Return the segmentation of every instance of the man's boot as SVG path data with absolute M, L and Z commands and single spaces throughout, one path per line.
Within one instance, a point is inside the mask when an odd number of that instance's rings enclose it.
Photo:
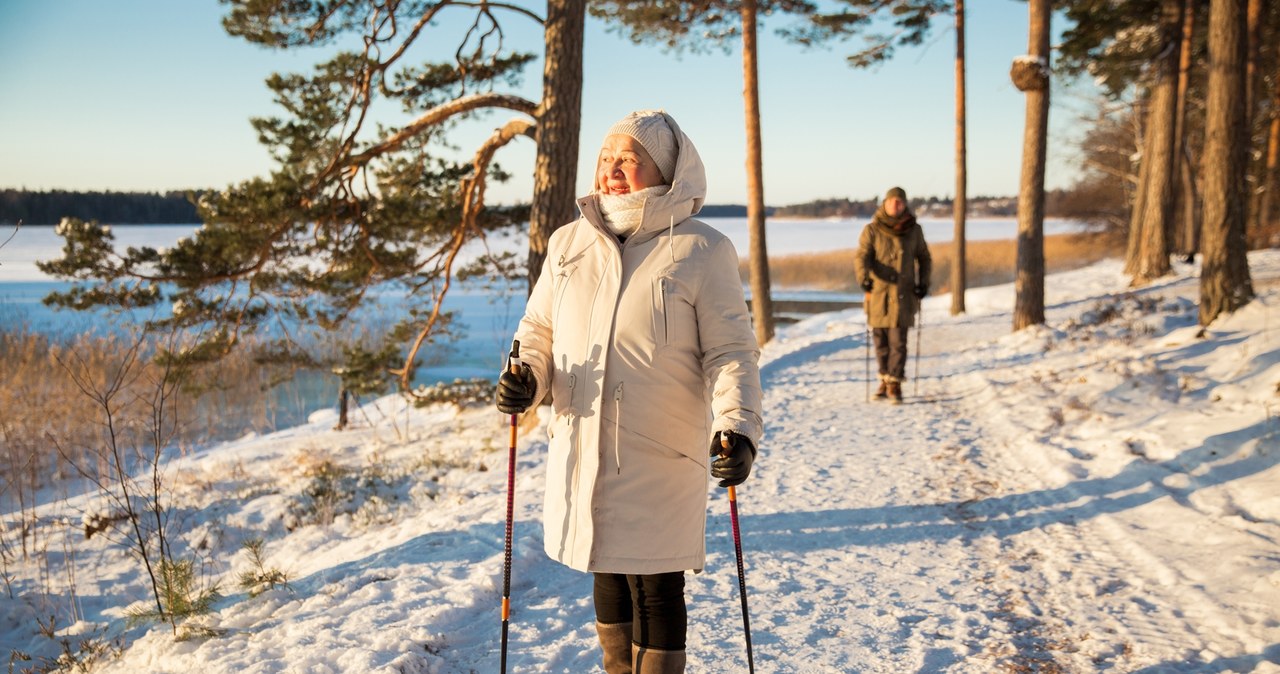
M 633 674 L 632 633 L 632 623 L 604 624 L 597 622 L 596 627 L 599 639 L 603 652 L 603 666 L 606 674 Z
M 878 388 L 876 391 L 874 398 L 878 399 L 885 399 L 887 396 L 887 381 L 882 377 Z
M 903 398 L 901 388 L 901 382 L 894 380 L 896 381 L 890 381 L 888 385 L 888 397 L 893 404 L 900 404 L 903 402 Z
M 681 674 L 685 673 L 686 656 L 684 650 L 672 651 L 633 646 L 633 653 L 634 660 L 633 667 L 635 674 Z

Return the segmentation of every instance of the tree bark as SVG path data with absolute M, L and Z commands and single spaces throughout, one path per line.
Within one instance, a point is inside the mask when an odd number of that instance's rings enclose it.
M 741 7 L 745 118 L 746 118 L 747 182 L 750 282 L 752 294 L 752 311 L 757 339 L 761 346 L 770 341 L 774 334 L 769 267 L 766 239 L 762 166 L 760 111 L 759 103 L 756 29 L 757 25 L 756 0 L 745 0 Z
M 1199 249 L 1199 210 L 1196 206 L 1196 196 L 1194 167 L 1187 138 L 1186 110 L 1191 66 L 1196 11 L 1195 6 L 1184 3 L 1182 38 L 1180 49 L 1175 136 L 1177 147 L 1177 163 L 1181 185 L 1175 197 L 1175 224 L 1174 249 L 1190 261 Z
M 956 93 L 955 109 L 956 121 L 956 184 L 953 209 L 954 229 L 954 251 L 951 278 L 951 315 L 957 315 L 965 312 L 965 295 L 967 287 L 966 270 L 967 155 L 967 146 L 965 56 L 965 15 L 964 0 L 955 0 L 956 49 L 955 70 Z
M 1150 115 L 1150 97 L 1149 92 L 1134 109 L 1136 136 L 1135 156 L 1139 157 L 1138 174 L 1138 181 L 1134 188 L 1134 198 L 1130 212 L 1124 273 L 1131 276 L 1135 274 L 1139 265 L 1140 238 L 1143 234 L 1142 223 L 1142 215 L 1146 209 L 1146 200 L 1149 184 L 1150 162 L 1146 161 L 1146 154 L 1148 147 L 1149 130 L 1146 124 Z
M 1246 51 L 1245 96 L 1246 123 L 1251 131 L 1255 128 L 1255 119 L 1259 106 L 1259 93 L 1262 84 L 1259 65 L 1261 56 L 1262 18 L 1265 8 L 1265 0 L 1248 0 L 1246 12 Z M 1246 223 L 1246 243 L 1258 233 L 1261 223 L 1258 219 L 1262 187 L 1259 183 L 1260 177 L 1252 173 L 1253 157 L 1251 152 L 1247 166 L 1246 183 L 1249 193 L 1249 205 Z M 1252 133 L 1246 137 L 1252 140 Z
M 1024 90 L 1026 97 L 1026 115 L 1018 210 L 1017 265 L 1015 281 L 1016 295 L 1013 322 L 1014 331 L 1033 325 L 1044 323 L 1044 185 L 1049 97 L 1049 66 L 1050 0 L 1029 0 L 1029 38 L 1028 55 L 1038 59 L 1042 68 L 1042 87 Z
M 1210 5 L 1209 34 L 1209 74 L 1206 105 L 1206 134 L 1204 164 L 1204 213 L 1202 237 L 1203 259 L 1201 275 L 1199 323 L 1207 326 L 1223 313 L 1230 313 L 1247 303 L 1253 295 L 1246 252 L 1245 229 L 1248 196 L 1245 178 L 1248 156 L 1247 102 L 1245 98 L 1246 50 L 1245 38 L 1247 29 L 1245 0 L 1212 0 Z
M 1132 284 L 1142 285 L 1170 272 L 1169 245 L 1177 180 L 1176 172 L 1177 90 L 1183 4 L 1182 0 L 1161 0 L 1160 30 L 1162 46 L 1151 91 L 1146 128 L 1143 175 L 1147 179 L 1141 211 L 1135 214 L 1137 237 L 1130 241 L 1136 243 Z
M 536 152 L 529 235 L 528 288 L 530 293 L 540 273 L 547 253 L 547 244 L 552 231 L 573 220 L 581 115 L 581 98 L 583 78 L 583 41 L 586 7 L 586 0 L 551 0 L 547 3 L 543 95 L 537 111 Z
M 1277 77 L 1274 94 L 1272 100 L 1271 117 L 1269 126 L 1262 196 L 1259 201 L 1258 218 L 1259 225 L 1265 230 L 1270 228 L 1274 219 L 1273 211 L 1275 202 L 1274 193 L 1280 187 L 1277 183 L 1278 177 L 1278 164 L 1280 164 L 1280 77 Z

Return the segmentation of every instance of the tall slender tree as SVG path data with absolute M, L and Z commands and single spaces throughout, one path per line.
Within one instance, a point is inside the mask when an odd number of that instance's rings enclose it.
M 599 0 L 590 5 L 592 15 L 604 19 L 637 43 L 657 42 L 672 50 L 702 51 L 713 48 L 728 49 L 735 39 L 741 37 L 744 77 L 744 110 L 746 129 L 750 288 L 752 297 L 752 313 L 757 339 L 763 344 L 773 339 L 774 327 L 767 249 L 759 102 L 757 24 L 759 15 L 788 14 L 807 16 L 815 12 L 815 5 L 805 0 Z
M 1259 200 L 1258 213 L 1258 221 L 1263 228 L 1270 228 L 1274 223 L 1275 192 L 1280 188 L 1280 72 L 1277 72 L 1272 85 L 1270 116 L 1268 126 L 1266 150 L 1263 173 L 1262 193 Z M 1277 56 L 1280 57 L 1280 44 L 1277 44 Z
M 965 13 L 964 0 L 955 0 L 956 59 L 955 64 L 956 110 L 955 135 L 956 139 L 955 158 L 956 185 L 953 206 L 954 232 L 953 239 L 954 251 L 951 284 L 951 315 L 957 315 L 965 312 L 966 270 L 966 230 L 967 192 L 966 91 L 965 66 Z
M 1044 279 L 1045 272 L 1043 227 L 1045 194 L 1044 185 L 1049 104 L 1049 84 L 1050 62 L 1049 44 L 1051 8 L 1049 0 L 1029 0 L 1028 55 L 1015 60 L 1010 74 L 1015 84 L 1026 96 L 1026 105 L 1023 152 L 1018 208 L 1017 256 L 1015 283 L 1016 294 L 1013 322 L 1014 331 L 1045 322 Z
M 1135 285 L 1141 285 L 1170 272 L 1169 253 L 1177 180 L 1176 174 L 1178 69 L 1180 61 L 1184 0 L 1161 0 L 1158 50 L 1148 99 L 1142 175 L 1145 181 L 1140 187 L 1141 197 L 1135 208 L 1131 226 L 1132 243 L 1128 269 Z
M 747 212 L 748 217 L 750 274 L 755 329 L 758 341 L 763 344 L 773 339 L 774 325 L 768 260 L 763 178 L 762 138 L 760 118 L 760 103 L 758 78 L 757 15 L 757 0 L 742 0 L 740 11 L 742 30 L 743 85 L 746 132 Z
M 1176 121 L 1175 125 L 1176 163 L 1180 184 L 1175 199 L 1173 249 L 1189 261 L 1193 260 L 1199 248 L 1199 223 L 1198 194 L 1194 164 L 1191 155 L 1191 145 L 1188 141 L 1189 128 L 1187 114 L 1197 11 L 1194 5 L 1184 7 L 1178 76 Z
M 1245 176 L 1248 159 L 1246 81 L 1246 0 L 1211 0 L 1208 30 L 1209 40 L 1209 71 L 1206 124 L 1204 211 L 1202 238 L 1203 259 L 1201 275 L 1199 320 L 1201 325 L 1208 325 L 1222 314 L 1232 312 L 1249 302 L 1253 293 L 1246 252 L 1245 228 L 1248 199 Z

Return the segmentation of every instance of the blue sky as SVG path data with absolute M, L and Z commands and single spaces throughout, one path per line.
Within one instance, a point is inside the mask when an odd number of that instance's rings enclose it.
M 273 71 L 307 71 L 325 55 L 315 50 L 291 53 L 268 50 L 226 35 L 220 24 L 225 7 L 212 0 L 6 0 L 0 6 L 0 187 L 85 190 L 159 190 L 223 186 L 270 173 L 272 160 L 250 125 L 250 117 L 278 114 L 264 80 Z M 805 50 L 774 37 L 773 30 L 789 20 L 769 18 L 761 29 L 760 78 L 766 203 L 780 205 L 833 197 L 867 198 L 897 184 L 913 195 L 950 195 L 954 190 L 954 33 L 946 21 L 923 47 L 900 50 L 893 62 L 868 72 L 850 69 L 843 60 L 858 42 Z M 740 51 L 677 55 L 653 46 L 636 46 L 589 18 L 585 46 L 583 113 L 579 192 L 587 192 L 595 151 L 606 128 L 632 109 L 660 107 L 672 114 L 697 145 L 708 167 L 709 203 L 745 203 L 745 160 Z M 1025 99 L 1008 80 L 1009 62 L 1026 50 L 1026 4 L 1013 0 L 968 2 L 969 194 L 1016 194 L 1019 177 Z M 1052 188 L 1073 182 L 1081 98 L 1054 89 L 1047 183 Z M 498 162 L 517 177 L 488 191 L 491 202 L 510 203 L 529 200 L 534 152 L 530 141 L 518 140 L 498 155 Z M 453 139 L 469 157 L 480 140 L 512 114 L 500 112 L 459 131 Z M 538 35 L 532 23 L 511 16 L 508 42 L 534 52 Z M 534 99 L 540 92 L 541 63 L 529 69 L 520 93 Z

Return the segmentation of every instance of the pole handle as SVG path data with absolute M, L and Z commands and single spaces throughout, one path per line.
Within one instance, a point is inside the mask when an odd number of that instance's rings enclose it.
M 522 362 L 519 354 L 520 346 L 519 340 L 513 340 L 512 349 L 509 355 L 508 370 L 511 374 L 519 375 L 520 374 Z

